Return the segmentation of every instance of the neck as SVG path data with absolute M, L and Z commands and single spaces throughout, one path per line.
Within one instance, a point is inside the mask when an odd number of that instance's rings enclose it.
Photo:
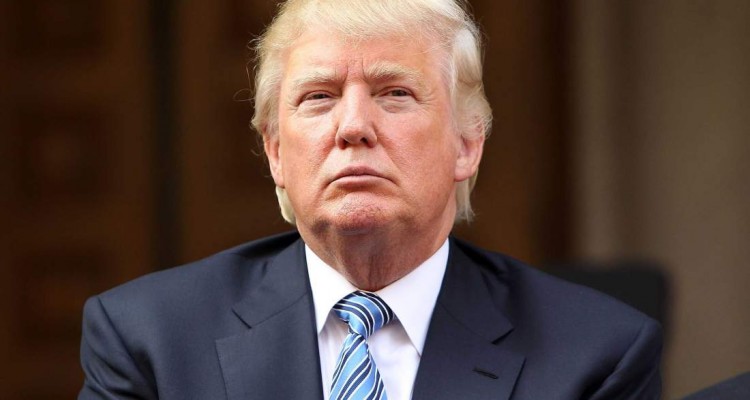
M 386 229 L 359 235 L 339 235 L 335 234 L 311 235 L 300 228 L 301 234 L 306 243 L 321 259 L 340 273 L 357 288 L 368 291 L 377 291 L 400 279 L 415 269 L 436 252 L 446 239 L 452 227 L 452 221 L 437 228 L 421 231 L 417 229 L 395 232 Z

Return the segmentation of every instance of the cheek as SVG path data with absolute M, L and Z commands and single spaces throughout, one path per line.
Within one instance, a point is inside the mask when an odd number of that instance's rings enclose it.
M 430 189 L 451 185 L 454 181 L 454 172 L 457 155 L 457 140 L 451 140 L 452 132 L 446 130 L 437 124 L 426 124 L 416 131 L 413 126 L 405 132 L 393 146 L 392 153 L 392 158 L 407 179 L 412 181 L 413 185 L 429 187 Z
M 280 126 L 280 147 L 281 157 L 284 163 L 293 167 L 283 169 L 291 179 L 295 177 L 288 174 L 307 176 L 314 174 L 322 165 L 332 140 L 327 139 L 328 124 L 323 118 L 309 119 L 299 119 L 292 117 Z

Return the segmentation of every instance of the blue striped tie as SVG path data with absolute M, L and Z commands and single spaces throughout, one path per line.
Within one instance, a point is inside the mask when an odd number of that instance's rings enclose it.
M 349 333 L 345 340 L 337 362 L 332 381 L 330 400 L 387 400 L 384 384 L 372 358 L 366 340 L 370 335 L 394 319 L 394 313 L 383 300 L 373 293 L 359 291 L 355 291 L 342 299 L 332 308 L 338 317 L 349 325 Z

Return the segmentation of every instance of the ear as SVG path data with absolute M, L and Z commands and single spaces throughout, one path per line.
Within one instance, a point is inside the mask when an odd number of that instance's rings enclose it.
M 455 169 L 455 181 L 460 182 L 468 179 L 476 173 L 483 153 L 483 146 L 485 139 L 484 134 L 481 129 L 469 138 L 462 136 L 459 139 L 459 149 Z
M 268 159 L 271 174 L 277 187 L 284 188 L 284 184 L 282 164 L 280 154 L 280 145 L 279 134 L 271 135 L 264 130 L 263 136 L 263 140 L 265 153 Z

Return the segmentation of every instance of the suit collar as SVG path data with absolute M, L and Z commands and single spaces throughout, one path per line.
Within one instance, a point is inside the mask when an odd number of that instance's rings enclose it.
M 283 310 L 299 301 L 301 297 L 310 295 L 309 283 L 304 255 L 304 243 L 300 239 L 279 253 L 265 269 L 263 277 L 260 283 L 247 293 L 246 297 L 233 306 L 233 312 L 249 327 L 256 326 Z
M 464 252 L 459 241 L 451 237 L 449 258 L 445 277 L 438 302 L 470 331 L 489 342 L 494 342 L 513 330 L 513 325 L 506 315 L 507 305 L 508 288 L 505 284 L 497 285 L 494 281 L 505 280 L 502 275 L 505 271 L 482 260 L 475 261 Z
M 502 274 L 502 270 L 484 270 L 483 261 L 472 259 L 464 253 L 455 239 L 451 238 L 450 255 L 445 277 L 433 315 L 414 387 L 413 399 L 453 399 L 457 398 L 486 399 L 509 399 L 524 362 L 525 356 L 511 346 L 507 338 L 512 335 L 513 325 L 506 315 L 507 305 L 507 286 L 490 283 L 498 281 L 497 277 L 488 278 L 485 274 Z
M 322 398 L 321 376 L 312 298 L 310 291 L 304 255 L 304 243 L 298 240 L 282 251 L 268 265 L 248 265 L 248 268 L 264 268 L 263 275 L 258 285 L 249 291 L 245 298 L 233 307 L 233 311 L 248 328 L 236 335 L 217 340 L 216 345 L 229 400 L 253 398 L 293 399 L 304 398 Z

